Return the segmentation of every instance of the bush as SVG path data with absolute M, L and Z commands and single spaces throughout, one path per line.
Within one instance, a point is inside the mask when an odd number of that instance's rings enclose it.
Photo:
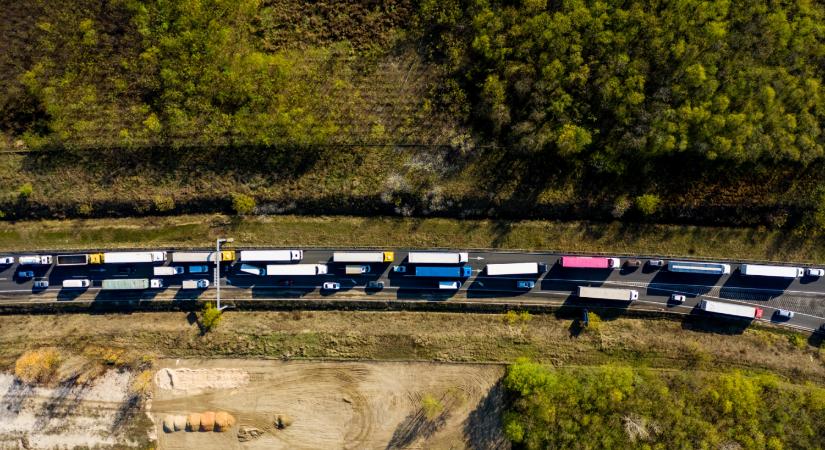
M 510 310 L 505 314 L 503 319 L 506 324 L 511 326 L 516 324 L 520 322 L 522 323 L 526 323 L 533 319 L 528 311 L 516 311 Z
M 173 210 L 175 207 L 175 203 L 174 198 L 170 196 L 157 195 L 153 197 L 153 201 L 155 209 L 159 212 L 167 212 Z
M 657 195 L 653 194 L 645 194 L 635 198 L 635 203 L 636 207 L 643 215 L 648 216 L 652 215 L 658 211 L 660 203 L 660 199 Z
M 239 193 L 232 194 L 232 202 L 234 211 L 239 215 L 247 215 L 253 213 L 256 207 L 256 203 L 255 199 L 247 195 Z
M 33 192 L 33 188 L 32 184 L 27 182 L 20 186 L 18 190 L 18 194 L 19 198 L 23 200 L 27 199 L 31 196 Z
M 60 355 L 56 349 L 50 348 L 45 348 L 26 352 L 18 358 L 15 364 L 15 376 L 22 381 L 26 383 L 47 383 L 53 380 L 60 363 Z
M 221 319 L 222 313 L 215 305 L 208 301 L 204 306 L 202 313 L 200 326 L 205 333 L 210 331 L 219 325 Z
M 620 195 L 614 202 L 613 208 L 610 214 L 616 219 L 623 217 L 626 212 L 633 205 L 629 198 L 625 195 Z
M 584 327 L 588 332 L 597 333 L 601 330 L 602 321 L 600 317 L 597 313 L 593 312 L 587 312 L 588 322 L 586 326 Z

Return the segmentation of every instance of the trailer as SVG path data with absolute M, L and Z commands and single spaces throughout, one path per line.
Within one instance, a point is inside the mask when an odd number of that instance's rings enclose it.
M 345 273 L 348 275 L 362 275 L 370 272 L 371 268 L 369 265 L 347 265 L 345 268 Z
M 421 277 L 459 278 L 466 278 L 472 276 L 472 267 L 468 266 L 438 267 L 440 266 L 416 266 L 414 276 Z
M 153 276 L 170 276 L 179 275 L 184 273 L 184 268 L 180 266 L 157 266 L 153 268 Z
M 461 282 L 457 281 L 439 281 L 438 284 L 439 289 L 453 290 L 457 290 L 461 287 Z
M 71 266 L 86 265 L 90 263 L 90 259 L 88 254 L 72 254 L 68 255 L 56 255 L 56 266 Z
M 614 269 L 619 268 L 621 263 L 619 258 L 605 257 L 568 256 L 562 256 L 560 259 L 560 265 L 564 268 L 578 268 L 601 269 Z
M 356 263 L 360 262 L 379 263 L 388 263 L 394 261 L 394 252 L 389 252 L 376 251 L 372 252 L 333 252 L 333 262 L 338 263 Z
M 667 265 L 667 269 L 672 272 L 711 275 L 723 275 L 730 274 L 731 269 L 729 264 L 709 262 L 670 261 Z
M 486 272 L 488 276 L 506 275 L 529 274 L 538 274 L 545 271 L 545 266 L 543 263 L 531 262 L 526 263 L 517 263 L 495 264 L 488 264 L 486 267 Z
M 135 263 L 147 263 L 166 262 L 167 252 L 163 251 L 150 251 L 148 252 L 106 252 L 102 254 L 102 262 L 106 264 Z
M 102 290 L 141 290 L 150 288 L 163 288 L 163 281 L 159 279 L 148 279 L 145 278 L 141 279 L 107 279 L 102 281 Z
M 266 275 L 271 276 L 306 276 L 323 275 L 328 273 L 328 267 L 324 264 L 283 264 L 279 265 L 266 265 Z
M 707 300 L 702 299 L 698 305 L 699 309 L 708 312 L 730 316 L 752 319 L 758 319 L 762 317 L 763 311 L 761 308 L 715 301 Z
M 804 269 L 797 267 L 781 266 L 763 265 L 743 264 L 740 268 L 742 275 L 749 276 L 762 276 L 771 277 L 792 278 L 796 278 L 804 276 Z
M 209 262 L 214 263 L 216 260 L 216 252 L 212 251 L 204 251 L 200 252 L 172 252 L 171 262 L 175 263 L 207 263 Z M 220 251 L 220 262 L 235 261 L 235 251 L 233 250 Z
M 639 295 L 638 291 L 630 289 L 610 288 L 579 286 L 577 295 L 581 298 L 601 299 L 605 300 L 628 301 L 638 300 Z
M 207 289 L 209 286 L 209 280 L 205 279 L 191 280 L 183 280 L 182 284 L 182 288 L 187 290 L 192 289 Z
M 240 262 L 296 262 L 303 259 L 303 250 L 244 250 L 240 252 Z
M 408 260 L 409 264 L 459 264 L 468 262 L 469 258 L 469 254 L 466 252 L 410 252 L 408 255 Z
M 52 256 L 48 255 L 27 255 L 25 256 L 20 256 L 18 260 L 20 265 L 52 265 Z

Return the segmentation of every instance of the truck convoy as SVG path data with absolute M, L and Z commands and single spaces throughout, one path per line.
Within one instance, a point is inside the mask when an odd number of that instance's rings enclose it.
M 578 297 L 585 298 L 610 300 L 623 301 L 630 301 L 637 300 L 639 296 L 638 291 L 629 289 L 606 288 L 579 286 L 578 289 Z
M 697 262 L 675 261 L 670 261 L 667 266 L 668 270 L 672 272 L 712 275 L 719 275 L 730 274 L 730 265 L 710 262 Z
M 491 276 L 504 275 L 531 274 L 538 274 L 545 271 L 545 265 L 541 263 L 533 262 L 527 263 L 517 263 L 495 264 L 487 264 L 486 269 L 487 275 Z
M 147 279 L 107 279 L 102 281 L 102 290 L 141 290 L 150 288 L 163 288 L 163 281 L 159 279 Z
M 52 265 L 52 256 L 48 255 L 28 255 L 26 256 L 20 256 L 18 261 L 20 265 Z
M 323 275 L 328 273 L 328 267 L 324 264 L 282 264 L 280 265 L 267 265 L 265 275 L 272 276 L 306 276 Z
M 459 264 L 468 262 L 469 258 L 469 254 L 466 252 L 410 252 L 408 255 L 408 264 Z
M 173 263 L 197 263 L 214 262 L 216 261 L 215 252 L 173 252 L 171 259 Z M 220 251 L 220 261 L 222 262 L 235 260 L 235 250 Z
M 708 312 L 750 319 L 758 319 L 762 317 L 763 311 L 761 308 L 708 300 L 702 299 L 698 305 L 699 309 Z
M 460 278 L 466 278 L 472 276 L 472 267 L 468 266 L 438 267 L 440 266 L 415 266 L 415 276 L 420 277 Z
M 614 269 L 619 268 L 621 264 L 619 258 L 597 257 L 571 256 L 562 256 L 560 259 L 560 265 L 564 268 L 579 268 L 602 269 Z
M 151 251 L 149 252 L 108 252 L 102 253 L 102 263 L 108 264 L 131 263 L 147 263 L 166 262 L 167 252 L 163 251 Z M 93 259 L 94 255 L 100 255 L 98 254 L 92 254 L 90 257 L 90 262 L 94 263 Z
M 303 250 L 245 250 L 240 252 L 240 262 L 296 262 L 302 260 L 303 256 Z
M 796 267 L 763 265 L 744 264 L 739 267 L 743 276 L 763 276 L 770 277 L 795 278 L 804 276 L 804 269 Z
M 374 252 L 333 252 L 333 262 L 338 263 L 356 263 L 360 262 L 381 263 L 388 263 L 394 261 L 394 252 L 383 252 L 378 251 Z

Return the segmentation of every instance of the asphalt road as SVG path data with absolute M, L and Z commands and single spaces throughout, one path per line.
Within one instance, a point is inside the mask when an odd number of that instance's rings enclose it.
M 242 295 L 257 299 L 294 297 L 317 298 L 364 296 L 379 294 L 382 299 L 389 297 L 404 300 L 443 300 L 514 302 L 561 302 L 566 305 L 586 307 L 590 305 L 655 309 L 684 313 L 703 313 L 695 308 L 701 298 L 760 307 L 764 309 L 763 321 L 776 321 L 774 313 L 779 308 L 795 311 L 795 317 L 782 324 L 805 330 L 815 330 L 825 322 L 825 279 L 811 278 L 786 279 L 741 276 L 737 262 L 731 262 L 731 275 L 711 276 L 667 272 L 646 266 L 611 270 L 561 268 L 557 263 L 560 253 L 471 252 L 469 264 L 473 269 L 473 276 L 463 282 L 459 292 L 437 290 L 437 283 L 443 278 L 423 278 L 412 276 L 412 267 L 405 275 L 391 271 L 393 264 L 406 264 L 407 250 L 395 250 L 395 263 L 369 263 L 370 273 L 356 276 L 345 275 L 344 264 L 332 263 L 332 250 L 305 250 L 302 264 L 329 264 L 329 274 L 320 276 L 254 276 L 239 271 L 240 264 L 222 264 L 222 299 Z M 6 301 L 58 299 L 62 301 L 93 295 L 96 301 L 116 300 L 135 293 L 100 290 L 101 280 L 115 278 L 162 278 L 166 286 L 162 291 L 181 299 L 191 298 L 200 292 L 179 290 L 183 279 L 210 279 L 209 293 L 214 291 L 214 264 L 209 273 L 159 277 L 152 276 L 152 264 L 114 264 L 74 266 L 27 266 L 23 269 L 35 271 L 34 279 L 19 279 L 16 274 L 22 268 L 16 265 L 0 266 L 0 296 Z M 641 297 L 634 303 L 580 299 L 572 295 L 579 285 L 637 289 Z M 548 272 L 533 276 L 488 276 L 482 271 L 487 263 L 542 262 L 548 264 Z M 92 287 L 86 290 L 61 289 L 62 280 L 73 279 L 92 279 Z M 320 289 L 324 281 L 340 282 L 341 291 L 324 291 Z M 536 288 L 529 290 L 515 288 L 518 280 L 535 280 Z M 41 290 L 33 289 L 33 280 L 47 279 L 51 287 Z M 683 294 L 688 298 L 684 304 L 672 303 L 669 298 L 675 293 Z M 380 291 L 366 288 L 367 282 L 384 281 L 385 288 Z M 155 295 L 157 290 L 150 290 L 137 295 Z

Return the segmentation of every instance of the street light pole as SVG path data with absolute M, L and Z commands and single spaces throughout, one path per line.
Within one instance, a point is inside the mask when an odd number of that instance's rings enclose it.
M 222 243 L 229 243 L 233 242 L 233 238 L 216 238 L 216 251 L 215 256 L 216 264 L 216 268 L 214 276 L 214 283 L 216 287 L 216 306 L 219 311 L 221 311 L 226 308 L 221 306 L 220 293 L 220 272 L 221 252 L 220 247 Z

